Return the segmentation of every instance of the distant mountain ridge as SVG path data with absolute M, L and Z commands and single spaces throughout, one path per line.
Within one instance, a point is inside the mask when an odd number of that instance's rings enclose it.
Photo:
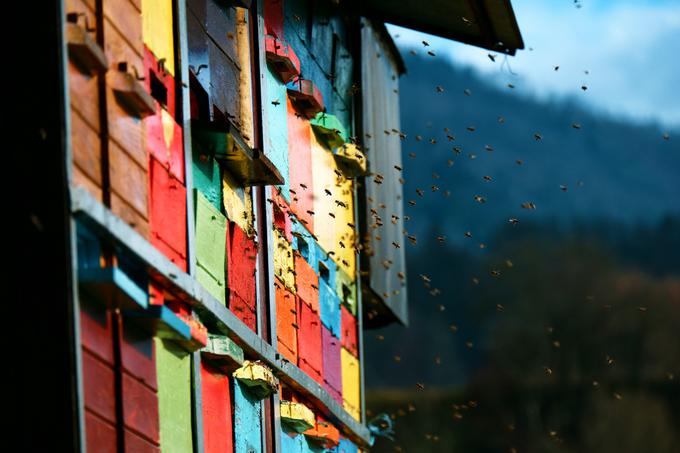
M 672 131 L 668 140 L 663 138 L 661 129 L 653 125 L 637 125 L 591 113 L 574 102 L 545 103 L 515 95 L 512 89 L 499 90 L 470 70 L 457 68 L 445 60 L 405 55 L 408 74 L 402 77 L 400 85 L 402 130 L 408 135 L 403 144 L 406 201 L 415 200 L 416 206 L 405 206 L 412 219 L 406 225 L 408 231 L 417 235 L 429 234 L 432 225 L 449 240 L 461 244 L 466 240 L 464 232 L 469 231 L 481 240 L 490 236 L 510 218 L 586 223 L 591 219 L 621 221 L 627 224 L 652 224 L 667 213 L 680 213 L 680 142 L 677 131 Z M 535 211 L 521 208 L 523 202 L 535 203 Z M 416 188 L 425 191 L 422 197 L 416 193 Z M 418 155 L 414 160 L 408 156 L 414 152 Z M 483 203 L 474 199 L 483 196 Z

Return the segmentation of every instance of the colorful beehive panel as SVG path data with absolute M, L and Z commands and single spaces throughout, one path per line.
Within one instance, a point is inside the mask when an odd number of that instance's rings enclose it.
M 242 383 L 237 379 L 234 379 L 234 451 L 237 453 L 258 453 L 262 451 L 261 432 L 261 403 L 259 399 L 253 395 L 247 386 Z
M 324 2 L 317 2 L 313 12 L 305 0 L 264 0 L 263 19 L 249 1 L 189 0 L 182 5 L 175 0 L 67 0 L 69 60 L 66 70 L 69 78 L 73 183 L 83 187 L 178 267 L 162 277 L 125 247 L 102 247 L 79 226 L 80 318 L 86 442 L 90 451 L 187 452 L 201 445 L 205 452 L 264 452 L 276 433 L 265 433 L 273 418 L 271 392 L 282 388 L 269 369 L 269 384 L 258 387 L 254 377 L 233 373 L 237 367 L 260 370 L 267 363 L 241 342 L 254 338 L 239 322 L 248 327 L 266 348 L 269 334 L 276 335 L 277 360 L 286 359 L 320 385 L 313 388 L 359 419 L 361 409 L 359 354 L 355 200 L 357 184 L 338 162 L 338 149 L 354 142 L 353 60 L 346 17 Z M 279 441 L 284 452 L 353 451 L 339 433 L 344 430 L 316 399 L 298 388 L 291 402 L 308 408 L 308 421 L 294 434 L 284 422 Z M 205 313 L 205 307 L 171 284 L 176 278 L 201 294 L 201 286 L 223 305 L 218 312 L 239 326 L 238 330 Z
M 359 360 L 342 347 L 341 352 L 342 380 L 342 394 L 345 409 L 355 418 L 360 420 L 361 399 L 360 384 L 360 375 Z
M 201 391 L 204 439 L 204 452 L 209 453 L 233 453 L 234 449 L 233 445 L 232 394 L 230 377 L 202 361 L 201 366 Z
M 322 342 L 323 364 L 323 385 L 335 400 L 342 404 L 342 376 L 341 353 L 341 342 L 327 327 L 322 327 Z
M 299 321 L 298 342 L 299 367 L 319 383 L 323 384 L 323 365 L 322 352 L 321 321 L 318 312 L 316 312 L 307 304 L 299 299 L 298 306 Z
M 297 299 L 295 295 L 284 287 L 283 283 L 278 280 L 275 282 L 276 314 L 276 326 L 278 350 L 282 353 L 284 357 L 292 363 L 298 364 L 298 328 L 299 330 Z
M 217 299 L 226 304 L 225 285 L 226 244 L 227 228 L 226 218 L 210 203 L 200 191 L 195 191 L 196 225 L 195 231 L 196 239 L 197 280 Z

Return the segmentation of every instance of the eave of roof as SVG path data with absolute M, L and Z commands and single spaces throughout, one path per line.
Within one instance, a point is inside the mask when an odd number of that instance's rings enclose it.
M 362 0 L 360 7 L 362 14 L 376 21 L 386 22 L 480 47 L 505 54 L 514 55 L 516 50 L 525 48 L 510 0 L 432 0 L 428 1 L 418 0 Z

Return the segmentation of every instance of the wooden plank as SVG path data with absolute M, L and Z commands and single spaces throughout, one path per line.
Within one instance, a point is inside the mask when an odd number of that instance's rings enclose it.
M 105 421 L 89 411 L 85 411 L 85 434 L 87 451 L 93 452 L 110 453 L 117 453 L 117 433 L 115 425 Z
M 146 144 L 148 152 L 152 155 L 168 169 L 174 177 L 184 184 L 184 160 L 183 133 L 182 129 L 168 112 L 159 105 L 157 105 L 156 114 L 148 116 L 143 119 L 144 127 L 146 134 Z
M 111 195 L 111 211 L 131 227 L 135 229 L 139 234 L 145 238 L 149 238 L 149 226 L 147 216 L 143 216 L 126 201 L 116 194 L 114 191 Z
M 94 181 L 78 166 L 74 163 L 72 167 L 72 172 L 71 176 L 72 180 L 72 184 L 81 187 L 86 190 L 95 198 L 102 201 L 102 188 Z
M 190 377 L 191 371 L 191 357 L 172 342 L 156 339 L 156 359 L 158 379 L 158 391 L 160 426 L 160 442 L 163 453 L 184 453 L 192 450 L 191 385 Z
M 239 123 L 240 109 L 240 96 L 239 92 L 240 82 L 240 70 L 221 48 L 216 45 L 212 40 L 208 40 L 208 53 L 209 59 L 208 66 L 205 70 L 210 72 L 210 101 L 222 114 L 228 116 L 235 123 Z
M 265 73 L 263 94 L 262 105 L 264 111 L 264 122 L 263 127 L 265 146 L 264 150 L 266 155 L 274 164 L 286 182 L 281 186 L 281 193 L 286 201 L 290 202 L 289 185 L 288 135 L 287 122 L 287 88 L 270 69 L 267 67 L 262 69 Z
M 385 47 L 378 31 L 374 30 L 370 23 L 362 20 L 361 38 L 362 52 L 361 65 L 362 111 L 371 113 L 363 115 L 362 129 L 365 133 L 363 142 L 370 170 L 383 176 L 381 184 L 376 184 L 369 180 L 365 185 L 367 202 L 364 214 L 370 225 L 375 223 L 371 210 L 386 213 L 387 218 L 382 219 L 382 226 L 376 231 L 369 229 L 372 234 L 372 240 L 366 244 L 372 253 L 366 253 L 370 274 L 367 284 L 382 300 L 400 322 L 408 324 L 407 291 L 405 279 L 400 279 L 399 275 L 406 271 L 404 246 L 396 249 L 391 243 L 396 242 L 400 244 L 404 243 L 403 204 L 404 195 L 399 172 L 394 171 L 394 165 L 401 166 L 401 141 L 399 135 L 390 131 L 400 129 L 398 82 L 399 71 L 394 60 L 388 57 L 390 53 Z M 383 260 L 388 260 L 392 263 L 387 270 L 383 265 Z M 382 238 L 378 242 L 375 238 L 376 234 Z M 390 221 L 394 214 L 395 222 Z
M 124 318 L 120 330 L 120 340 L 119 345 L 121 357 L 121 366 L 124 371 L 137 380 L 155 392 L 157 389 L 157 381 L 155 355 L 155 345 L 152 338 L 147 331 L 143 330 L 135 324 L 129 318 Z
M 111 366 L 114 364 L 113 341 L 113 330 L 111 317 L 111 313 L 100 305 L 89 301 L 86 296 L 81 295 L 80 300 L 80 321 L 81 341 L 83 348 Z
M 173 0 L 141 0 L 142 14 L 142 27 L 143 41 L 157 59 L 165 59 L 165 67 L 172 77 L 175 74 L 174 49 L 173 6 Z
M 203 420 L 204 453 L 233 453 L 233 430 L 231 385 L 229 376 L 201 361 L 201 396 Z
M 295 295 L 286 289 L 281 282 L 277 280 L 274 285 L 275 289 L 276 317 L 276 329 L 278 350 L 290 361 L 296 365 L 298 362 L 298 338 L 297 331 L 299 326 L 298 321 L 298 315 L 296 299 Z
M 194 186 L 218 211 L 222 205 L 222 185 L 220 177 L 220 171 L 219 166 L 213 158 L 200 152 L 195 145 L 192 149 L 192 173 Z
M 235 453 L 258 453 L 263 451 L 261 439 L 262 407 L 259 399 L 252 395 L 247 387 L 236 379 L 233 379 L 234 387 L 234 449 Z
M 204 197 L 200 191 L 195 191 L 196 209 L 196 230 L 195 232 L 196 256 L 198 264 L 202 267 L 219 282 L 224 284 L 225 280 L 226 250 L 227 222 L 226 218 Z
M 240 67 L 240 85 L 239 89 L 240 97 L 240 121 L 241 133 L 246 142 L 251 148 L 255 147 L 254 113 L 253 94 L 252 62 L 251 47 L 249 14 L 247 10 L 239 7 L 236 11 L 236 39 L 238 63 Z M 253 57 L 257 58 L 257 54 Z
M 274 268 L 274 273 L 284 284 L 291 292 L 296 293 L 294 269 L 295 265 L 293 253 L 292 244 L 288 242 L 284 234 L 275 228 L 273 232 L 274 240 L 272 254 L 273 254 Z
M 342 376 L 341 353 L 341 340 L 336 337 L 330 330 L 323 326 L 322 327 L 323 374 L 324 386 L 335 400 L 342 404 Z
M 128 429 L 125 429 L 125 451 L 132 453 L 161 453 L 159 446 L 155 443 L 150 442 L 149 440 Z
M 142 20 L 141 11 L 134 6 L 130 1 L 120 0 L 103 0 L 103 8 L 105 20 L 105 39 L 106 47 L 109 47 L 110 30 L 109 25 L 115 27 L 117 31 L 127 43 L 130 48 L 136 53 L 140 59 L 139 64 L 143 53 Z M 110 62 L 122 61 L 113 58 L 106 52 Z M 141 63 L 137 70 L 142 69 Z
M 254 332 L 257 332 L 257 314 L 256 307 L 244 299 L 236 293 L 230 291 L 229 298 L 229 309 L 249 328 Z
M 360 420 L 361 401 L 360 386 L 360 368 L 359 360 L 342 347 L 341 352 L 342 378 L 342 391 L 344 407 L 355 419 Z
M 341 305 L 341 334 L 342 346 L 349 352 L 356 357 L 358 357 L 357 327 L 357 318 L 345 307 Z
M 299 299 L 298 308 L 299 320 L 298 341 L 299 366 L 305 371 L 312 371 L 311 377 L 321 383 L 323 382 L 321 377 L 323 370 L 321 329 L 322 325 L 318 313 Z
M 257 251 L 257 246 L 254 240 L 247 235 L 240 227 L 231 221 L 228 226 L 227 251 L 228 286 L 231 294 L 235 294 L 239 296 L 247 306 L 253 310 L 256 310 L 256 283 L 255 278 Z
M 155 157 L 150 157 L 149 173 L 150 183 L 149 204 L 151 232 L 170 246 L 186 261 L 187 247 L 186 243 L 187 231 L 186 188 L 176 179 L 170 173 Z
M 93 354 L 84 349 L 82 356 L 82 372 L 84 399 L 85 407 L 90 411 L 96 414 L 101 418 L 115 424 L 116 418 L 116 413 L 115 380 L 114 370 L 112 366 L 101 361 Z
M 71 113 L 71 127 L 72 132 L 71 136 L 72 156 L 73 161 L 87 176 L 92 182 L 101 187 L 102 172 L 101 171 L 101 141 L 98 132 L 89 124 L 83 118 L 77 110 L 73 109 Z
M 312 267 L 307 262 L 298 252 L 294 252 L 295 266 L 295 286 L 297 291 L 297 295 L 315 311 L 319 312 L 320 297 L 319 288 L 319 278 Z
M 71 107 L 80 114 L 82 119 L 86 122 L 97 132 L 99 131 L 99 103 L 98 76 L 94 76 L 81 72 L 76 65 L 69 61 L 68 68 L 69 79 L 70 101 Z M 73 134 L 75 136 L 75 128 Z M 72 124 L 72 127 L 76 126 Z
M 308 231 L 314 233 L 314 217 L 311 213 L 314 209 L 314 196 L 323 197 L 327 195 L 314 192 L 310 135 L 311 129 L 308 120 L 297 113 L 289 98 L 287 98 L 288 148 L 288 160 L 296 164 L 289 167 L 290 187 L 295 193 L 290 193 L 291 209 L 298 218 L 302 220 Z
M 149 185 L 147 169 L 148 162 L 141 166 L 126 152 L 115 143 L 112 140 L 109 145 L 109 165 L 111 190 L 131 206 L 143 217 L 148 219 Z
M 253 219 L 252 193 L 250 188 L 245 188 L 240 185 L 226 169 L 222 174 L 222 196 L 224 209 L 229 220 L 236 223 L 238 227 L 249 235 L 252 235 L 254 230 Z
M 122 390 L 123 420 L 124 426 L 129 429 L 133 430 L 143 436 L 149 441 L 157 445 L 160 439 L 159 430 L 159 404 L 158 397 L 155 391 L 138 380 L 126 372 L 122 372 Z
M 233 63 L 238 63 L 236 36 L 237 30 L 237 15 L 236 8 L 219 0 L 207 0 L 206 5 L 205 30 L 210 37 L 229 58 Z
M 322 280 L 319 284 L 318 294 L 320 310 L 319 311 L 321 321 L 324 326 L 329 329 L 333 335 L 339 338 L 341 334 L 341 323 L 340 300 L 334 289 Z

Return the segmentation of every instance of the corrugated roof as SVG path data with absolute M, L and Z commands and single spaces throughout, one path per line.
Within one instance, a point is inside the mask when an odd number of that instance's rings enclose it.
M 514 55 L 517 49 L 523 49 L 524 45 L 510 0 L 362 0 L 360 4 L 364 15 L 371 18 L 416 30 L 488 49 L 494 51 Z

